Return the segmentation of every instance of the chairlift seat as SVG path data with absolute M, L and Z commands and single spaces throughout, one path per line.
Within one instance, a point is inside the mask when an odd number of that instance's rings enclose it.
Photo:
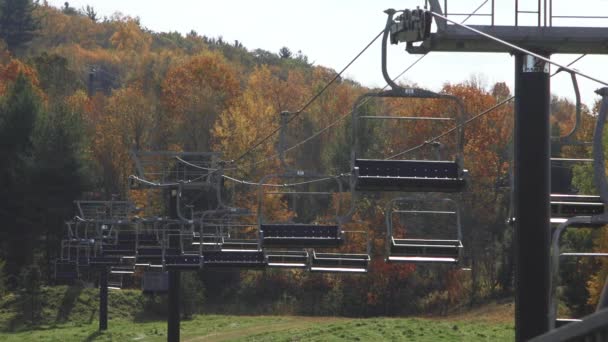
M 134 243 L 132 244 L 125 244 L 107 245 L 103 245 L 102 248 L 102 254 L 105 256 L 121 256 L 134 255 L 135 253 L 135 245 Z
M 366 254 L 338 253 L 319 253 L 313 252 L 313 256 L 311 260 L 310 272 L 324 272 L 347 273 L 367 273 L 370 260 L 370 256 Z
M 120 280 L 108 280 L 108 289 L 119 290 L 121 290 L 123 286 L 122 279 Z
M 121 261 L 121 257 L 116 255 L 104 255 L 102 256 L 93 256 L 89 258 L 89 264 L 93 267 L 105 267 L 117 265 L 120 265 Z
M 409 160 L 389 160 L 367 159 L 356 159 L 353 172 L 356 178 L 356 190 L 361 191 L 393 191 L 416 192 L 459 192 L 463 190 L 466 184 L 463 174 L 457 162 L 453 161 Z
M 555 320 L 555 327 L 558 328 L 571 323 L 581 322 L 583 320 L 579 319 L 573 319 L 563 318 L 559 318 Z
M 111 274 L 134 274 L 135 270 L 133 265 L 117 265 L 115 266 L 111 266 L 110 271 Z
M 305 249 L 300 251 L 266 251 L 266 256 L 268 263 L 268 267 L 285 268 L 306 268 L 308 264 L 309 258 L 309 254 Z
M 386 261 L 389 262 L 412 263 L 456 263 L 459 261 L 461 250 L 463 247 L 461 240 L 442 240 L 420 239 L 397 239 L 391 237 L 390 253 Z
M 255 239 L 225 239 L 221 244 L 221 251 L 244 250 L 255 250 L 255 251 L 259 250 L 259 240 Z
M 260 228 L 262 236 L 262 242 L 265 247 L 300 248 L 311 248 L 334 247 L 339 247 L 344 241 L 342 231 L 338 225 L 293 224 L 262 224 Z
M 557 218 L 569 218 L 579 216 L 586 216 L 603 214 L 605 209 L 604 205 L 599 196 L 587 195 L 551 194 L 551 216 Z
M 156 234 L 152 233 L 146 233 L 131 231 L 122 231 L 124 232 L 119 232 L 118 235 L 117 240 L 120 242 L 129 242 L 140 241 L 138 242 L 147 241 L 156 241 L 158 240 Z
M 245 250 L 239 251 L 233 250 L 235 251 L 203 251 L 203 263 L 204 267 L 219 268 L 266 268 L 267 262 L 263 251 L 257 251 Z
M 136 260 L 136 264 L 140 265 L 147 264 L 154 264 L 158 265 L 162 264 L 163 252 L 163 247 L 143 247 L 137 249 Z M 177 248 L 165 248 L 164 253 L 165 257 L 173 255 L 179 255 L 181 251 Z
M 83 247 L 92 246 L 95 244 L 95 240 L 93 239 L 77 238 L 73 238 L 69 240 L 70 245 L 73 247 Z
M 200 255 L 194 254 L 184 254 L 182 255 L 171 255 L 165 256 L 164 261 L 164 265 L 166 270 L 196 270 L 202 268 L 202 259 Z
M 206 234 L 201 237 L 202 236 L 198 233 L 194 233 L 191 244 L 193 245 L 197 245 L 197 246 L 202 244 L 205 247 L 217 247 L 219 248 L 222 244 L 222 240 L 220 236 L 213 234 Z
M 591 221 L 587 222 L 583 222 L 569 223 L 569 227 L 577 228 L 588 227 L 600 227 L 604 225 L 604 223 L 600 221 Z M 567 221 L 569 219 L 565 218 L 555 217 L 551 217 L 550 220 L 551 225 L 554 227 Z

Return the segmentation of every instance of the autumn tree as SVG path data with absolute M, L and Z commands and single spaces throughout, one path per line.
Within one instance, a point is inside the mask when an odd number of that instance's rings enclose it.
M 236 69 L 231 65 L 218 53 L 207 52 L 188 59 L 182 64 L 170 69 L 162 85 L 162 101 L 165 109 L 174 121 L 176 131 L 182 137 L 181 141 L 185 150 L 209 151 L 211 147 L 210 142 L 211 136 L 210 132 L 219 114 L 227 108 L 241 91 Z
M 134 84 L 128 87 L 115 91 L 103 109 L 104 115 L 97 117 L 94 121 L 93 152 L 101 170 L 101 183 L 107 196 L 114 194 L 125 194 L 128 177 L 132 172 L 132 162 L 129 152 L 133 150 L 147 150 L 154 130 L 156 109 L 153 104 L 143 93 L 139 84 Z
M 68 67 L 68 60 L 64 57 L 54 54 L 50 55 L 46 53 L 43 53 L 32 60 L 39 76 L 40 87 L 48 96 L 51 101 L 56 102 L 62 102 L 66 96 L 70 96 L 78 89 L 84 87 L 79 76 L 72 70 Z
M 114 16 L 114 20 L 118 28 L 110 38 L 111 43 L 117 50 L 137 51 L 141 52 L 146 50 L 149 48 L 151 41 L 151 37 L 143 31 L 140 26 L 139 19 L 137 18 Z

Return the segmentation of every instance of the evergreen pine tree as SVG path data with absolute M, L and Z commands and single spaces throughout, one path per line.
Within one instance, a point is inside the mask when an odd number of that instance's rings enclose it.
M 32 40 L 35 36 L 35 32 L 39 27 L 39 21 L 33 16 L 34 5 L 32 0 L 0 0 L 0 39 L 4 40 L 9 50 L 14 53 L 16 49 Z

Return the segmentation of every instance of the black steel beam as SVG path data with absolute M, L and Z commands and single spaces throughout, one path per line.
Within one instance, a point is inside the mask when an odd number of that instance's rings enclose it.
M 108 271 L 105 267 L 100 270 L 99 287 L 99 330 L 102 331 L 107 330 L 108 326 Z
M 524 341 L 544 333 L 549 329 L 548 315 L 550 255 L 550 123 L 549 119 L 550 91 L 550 80 L 549 69 L 545 62 L 528 55 L 515 54 L 515 114 L 514 195 L 515 231 L 514 235 L 515 255 L 515 278 L 516 300 L 515 315 L 516 341 Z
M 548 53 L 581 54 L 608 54 L 608 28 L 600 27 L 570 27 L 502 26 L 468 25 L 470 27 L 491 35 L 528 50 L 535 51 L 543 51 Z M 459 26 L 453 25 L 446 25 L 445 29 L 432 34 L 430 38 L 417 47 L 413 46 L 406 49 L 411 53 L 425 53 L 429 51 L 468 52 L 514 52 L 511 48 L 484 37 Z
M 174 270 L 168 271 L 169 275 L 169 283 L 168 306 L 168 323 L 167 342 L 179 342 L 180 338 L 180 306 L 179 299 L 180 275 L 180 271 Z

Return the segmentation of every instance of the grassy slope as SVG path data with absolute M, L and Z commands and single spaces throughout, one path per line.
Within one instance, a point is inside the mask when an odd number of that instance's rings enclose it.
M 350 319 L 295 317 L 273 317 L 267 316 L 253 317 L 231 316 L 201 315 L 192 320 L 182 322 L 182 340 L 190 342 L 201 341 L 397 341 L 401 340 L 422 341 L 512 341 L 514 336 L 512 324 L 420 319 L 375 318 L 371 319 Z M 74 341 L 165 341 L 166 322 L 156 322 L 134 323 L 124 320 L 110 321 L 110 331 L 103 333 L 97 333 L 95 324 L 85 324 L 81 326 L 64 326 L 46 330 L 25 331 L 17 333 L 0 333 L 0 340 L 5 341 L 59 341 L 63 342 Z
M 198 341 L 399 341 L 513 341 L 512 304 L 493 304 L 467 313 L 441 319 L 433 318 L 382 318 L 356 319 L 321 317 L 265 316 L 237 316 L 199 315 L 192 320 L 182 321 L 182 340 L 191 342 Z M 0 300 L 0 324 L 3 328 L 0 337 L 0 341 L 166 341 L 166 321 L 149 321 L 149 315 L 140 313 L 146 308 L 144 298 L 136 291 L 110 292 L 110 313 L 109 332 L 97 333 L 95 290 L 91 289 L 71 292 L 65 288 L 46 288 L 43 296 L 45 304 L 43 314 L 35 328 L 23 324 L 28 320 L 18 313 L 18 300 L 14 297 L 6 297 Z M 6 332 L 11 325 L 15 328 L 15 332 Z

